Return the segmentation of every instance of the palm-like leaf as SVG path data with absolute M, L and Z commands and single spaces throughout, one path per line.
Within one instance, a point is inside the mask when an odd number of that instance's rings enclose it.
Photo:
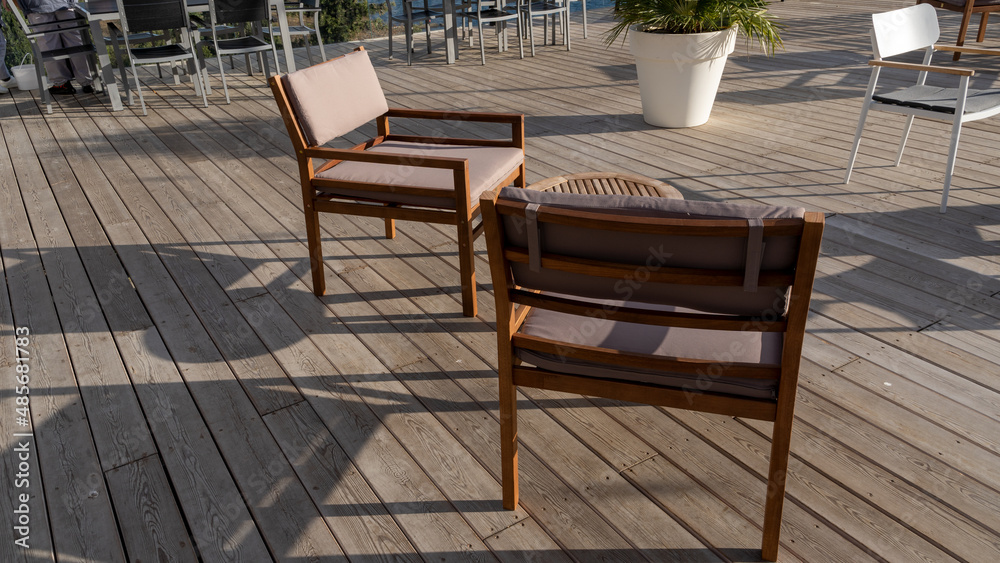
M 645 32 L 683 34 L 718 31 L 737 26 L 743 35 L 759 44 L 762 50 L 769 54 L 782 44 L 779 33 L 782 27 L 767 10 L 768 1 L 764 0 L 615 0 L 614 16 L 618 23 L 606 34 L 605 41 L 609 46 L 620 36 L 626 36 L 632 25 Z

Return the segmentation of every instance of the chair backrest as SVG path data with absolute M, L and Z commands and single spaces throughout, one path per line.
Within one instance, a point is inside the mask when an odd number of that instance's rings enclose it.
M 501 219 L 502 245 L 515 253 L 509 255 L 511 282 L 522 291 L 572 295 L 578 298 L 636 302 L 683 307 L 716 314 L 774 318 L 784 316 L 798 258 L 804 211 L 799 208 L 755 206 L 628 196 L 600 196 L 580 194 L 542 193 L 533 190 L 503 189 L 495 205 Z
M 872 39 L 874 56 L 876 60 L 931 46 L 941 37 L 936 12 L 931 4 L 918 4 L 910 7 L 872 15 L 873 22 Z
M 270 6 L 268 0 L 210 0 L 212 7 L 211 11 L 215 24 L 231 24 L 251 22 L 259 22 L 270 18 Z
M 66 20 L 32 24 L 27 21 L 24 10 L 18 0 L 8 0 L 8 4 L 10 9 L 22 30 L 27 38 L 32 41 L 44 34 L 49 33 L 56 33 L 61 27 L 69 27 Z
M 188 17 L 184 0 L 118 0 L 123 26 L 127 33 L 132 33 L 173 29 L 188 29 Z
M 280 77 L 280 90 L 273 87 L 279 106 L 283 103 L 280 94 L 282 90 L 288 101 L 290 117 L 298 131 L 288 131 L 294 140 L 299 134 L 303 137 L 307 146 L 319 146 L 347 133 L 387 112 L 389 107 L 367 52 L 361 48 L 338 58 L 301 70 Z M 286 124 L 289 128 L 293 126 L 286 117 Z
M 23 14 L 23 11 L 17 0 L 8 0 L 8 4 L 12 7 L 10 8 L 26 36 L 30 36 L 32 32 L 32 29 L 27 22 Z

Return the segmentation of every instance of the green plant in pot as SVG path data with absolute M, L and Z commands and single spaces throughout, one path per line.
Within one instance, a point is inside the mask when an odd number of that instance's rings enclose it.
M 645 122 L 653 125 L 667 127 L 690 127 L 703 124 L 708 120 L 728 54 L 734 50 L 737 33 L 741 34 L 769 54 L 782 45 L 780 34 L 782 27 L 767 9 L 768 2 L 764 0 L 615 0 L 613 15 L 617 23 L 605 36 L 606 43 L 610 45 L 620 38 L 630 37 L 631 52 L 635 55 Z

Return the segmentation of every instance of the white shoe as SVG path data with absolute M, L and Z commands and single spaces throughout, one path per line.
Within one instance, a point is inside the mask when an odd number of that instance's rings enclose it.
M 6 80 L 0 80 L 0 86 L 6 90 L 17 87 L 17 83 L 15 78 L 11 77 Z
M 7 87 L 0 85 L 0 94 L 5 94 L 9 93 L 9 89 Z

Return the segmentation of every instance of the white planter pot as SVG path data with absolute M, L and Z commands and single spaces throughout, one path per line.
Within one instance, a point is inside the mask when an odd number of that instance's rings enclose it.
M 722 31 L 693 34 L 665 34 L 641 32 L 634 28 L 630 29 L 630 46 L 636 62 L 644 120 L 654 126 L 677 128 L 701 125 L 708 121 L 728 54 L 734 51 L 737 29 L 733 27 Z

